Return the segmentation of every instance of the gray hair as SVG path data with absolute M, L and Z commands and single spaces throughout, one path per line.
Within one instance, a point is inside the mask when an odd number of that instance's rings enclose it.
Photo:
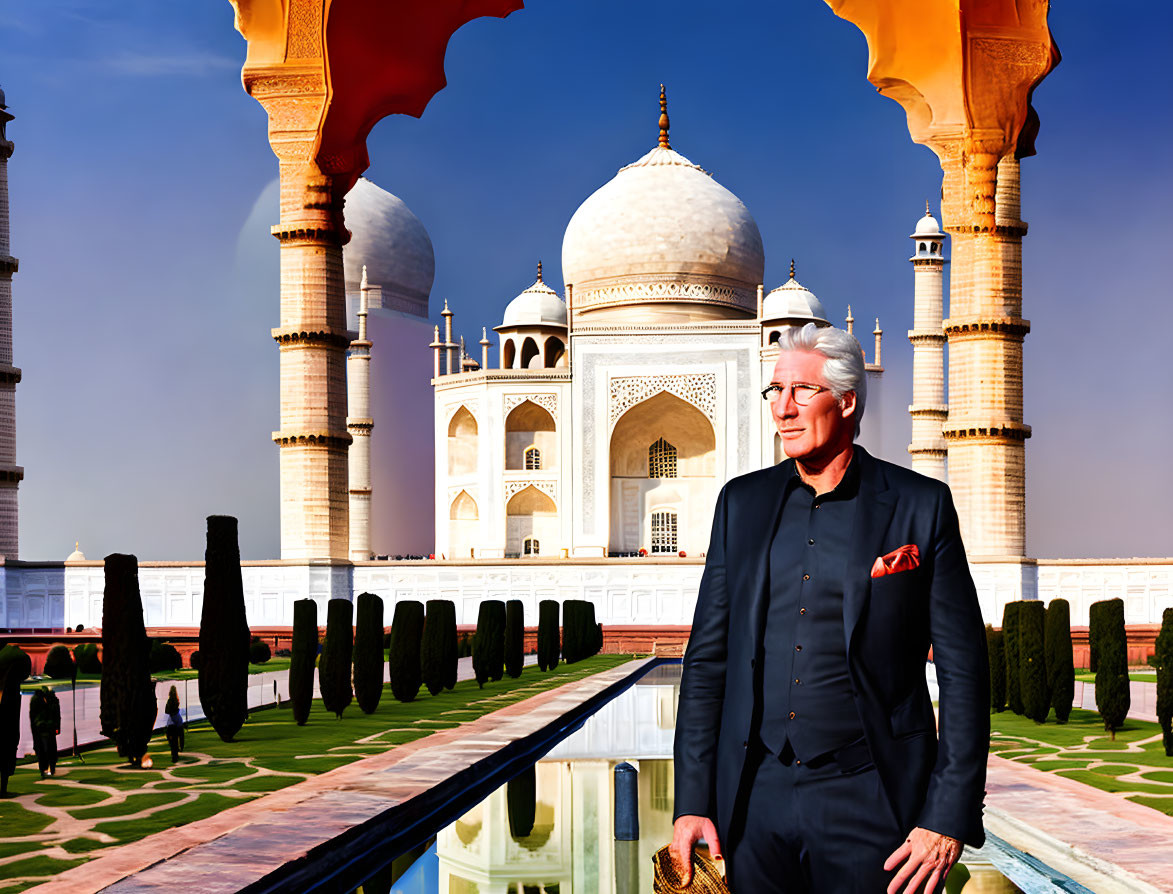
M 781 331 L 777 343 L 780 351 L 802 351 L 818 353 L 826 358 L 823 370 L 823 376 L 835 399 L 841 403 L 844 395 L 850 391 L 855 393 L 856 399 L 855 419 L 856 423 L 855 437 L 858 437 L 866 400 L 867 381 L 864 357 L 862 347 L 852 334 L 834 327 L 820 327 L 813 323 L 808 323 L 801 327 L 787 327 Z

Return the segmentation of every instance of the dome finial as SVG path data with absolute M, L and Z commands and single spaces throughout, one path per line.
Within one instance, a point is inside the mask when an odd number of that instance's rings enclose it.
M 929 200 L 926 200 L 926 217 L 931 217 L 931 213 Z
M 660 148 L 670 149 L 669 138 L 669 118 L 667 112 L 667 104 L 665 87 L 662 83 L 660 86 L 660 108 L 661 112 L 659 120 L 659 137 L 658 144 Z
M 542 272 L 542 263 L 540 259 L 537 263 L 537 283 L 543 283 Z
M 795 260 L 792 258 L 790 262 L 790 266 L 789 273 L 790 279 L 795 279 Z

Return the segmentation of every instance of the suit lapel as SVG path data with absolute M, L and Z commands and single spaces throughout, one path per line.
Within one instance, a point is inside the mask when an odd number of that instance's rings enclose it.
M 764 632 L 765 610 L 767 603 L 768 571 L 772 541 L 776 530 L 782 507 L 784 488 L 792 473 L 794 461 L 789 459 L 774 467 L 768 485 L 753 492 L 749 511 L 752 527 L 746 527 L 754 533 L 754 542 L 748 544 L 747 554 L 753 563 L 746 579 L 747 591 L 750 595 L 749 609 L 752 626 L 752 641 L 755 653 L 760 649 Z
M 856 444 L 860 467 L 860 486 L 851 541 L 852 556 L 848 564 L 844 590 L 843 615 L 845 641 L 850 656 L 852 636 L 866 606 L 871 588 L 870 570 L 877 556 L 881 555 L 883 540 L 895 511 L 896 495 L 889 490 L 881 470 L 872 457 Z

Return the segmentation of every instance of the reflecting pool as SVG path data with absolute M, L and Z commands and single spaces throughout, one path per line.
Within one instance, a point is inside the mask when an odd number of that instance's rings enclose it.
M 416 852 L 402 857 L 392 872 L 368 881 L 359 891 L 366 894 L 652 894 L 652 854 L 672 837 L 673 787 L 672 747 L 680 672 L 679 663 L 655 667 L 620 695 L 607 703 L 531 767 L 475 805 Z M 948 886 L 949 894 L 1004 894 L 1008 892 L 1082 892 L 1087 890 L 1065 878 L 1059 883 L 1020 863 L 1022 855 L 998 841 L 977 852 L 967 849 Z M 622 815 L 630 804 L 630 820 Z

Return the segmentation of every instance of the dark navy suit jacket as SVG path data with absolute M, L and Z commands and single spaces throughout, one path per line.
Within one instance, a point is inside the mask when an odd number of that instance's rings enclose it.
M 851 542 L 852 557 L 844 575 L 843 622 L 849 672 L 860 721 L 894 815 L 905 833 L 918 825 L 979 847 L 984 840 L 982 812 L 989 733 L 989 675 L 983 621 L 947 485 L 873 457 L 856 444 L 860 470 L 859 502 Z M 717 500 L 711 540 L 683 668 L 675 733 L 675 815 L 698 815 L 712 818 L 723 841 L 727 838 L 742 779 L 747 748 L 761 721 L 761 673 L 770 544 L 781 511 L 783 486 L 793 460 L 728 481 Z M 875 559 L 909 543 L 918 545 L 920 567 L 874 579 L 869 575 Z M 939 735 L 926 682 L 925 661 L 931 644 L 939 686 Z

